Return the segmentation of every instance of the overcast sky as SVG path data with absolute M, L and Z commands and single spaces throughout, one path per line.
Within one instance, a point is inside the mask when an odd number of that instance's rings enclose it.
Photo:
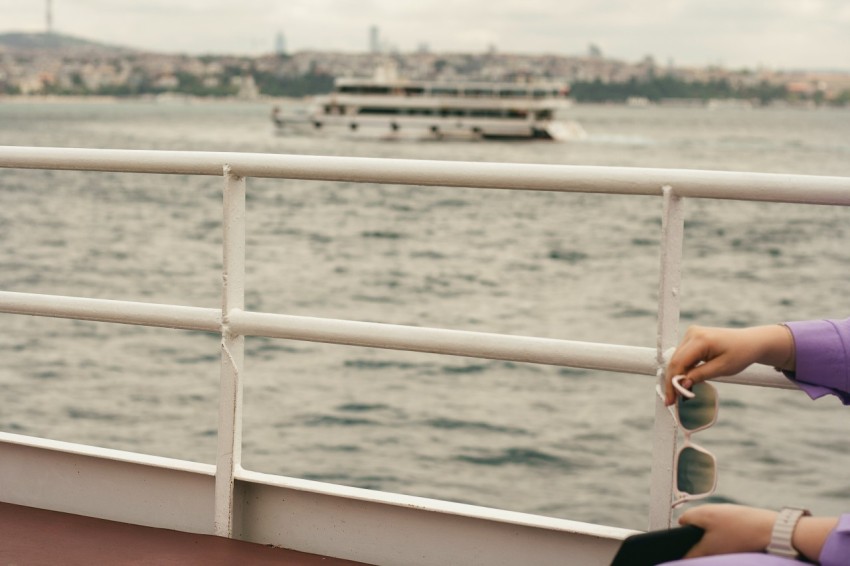
M 378 26 L 382 42 L 401 51 L 413 51 L 424 43 L 434 52 L 485 52 L 491 45 L 501 52 L 584 54 L 591 43 L 598 45 L 605 55 L 633 62 L 652 54 L 660 64 L 693 65 L 719 64 L 731 68 L 753 67 L 850 70 L 850 0 L 221 0 L 53 0 L 53 24 L 58 32 L 104 42 L 166 52 L 259 54 L 273 51 L 277 32 L 283 32 L 288 52 L 310 49 L 367 51 L 370 26 Z M 0 0 L 0 32 L 45 30 L 46 0 Z

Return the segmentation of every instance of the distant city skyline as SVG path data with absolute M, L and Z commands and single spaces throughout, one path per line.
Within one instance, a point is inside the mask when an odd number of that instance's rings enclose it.
M 434 52 L 484 52 L 493 48 L 503 52 L 573 55 L 586 54 L 591 45 L 598 46 L 604 56 L 632 62 L 652 55 L 660 65 L 700 66 L 717 65 L 729 68 L 826 69 L 850 71 L 850 3 L 845 0 L 651 0 L 636 7 L 634 2 L 623 0 L 460 0 L 451 3 L 430 1 L 405 3 L 394 0 L 289 0 L 285 2 L 267 0 L 119 0 L 0 0 L 0 32 L 35 32 L 48 30 L 111 44 L 167 53 L 255 55 L 279 51 L 279 39 L 283 33 L 287 52 L 310 50 L 369 52 L 377 47 L 413 53 L 427 45 Z

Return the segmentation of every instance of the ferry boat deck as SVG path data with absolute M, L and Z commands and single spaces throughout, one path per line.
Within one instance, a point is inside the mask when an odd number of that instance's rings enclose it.
M 92 564 L 121 564 L 174 566 L 230 566 L 234 564 L 301 566 L 354 566 L 364 563 L 332 558 L 211 535 L 203 535 L 117 522 L 0 502 L 0 530 L 3 540 L 0 546 L 0 564 L 24 565 L 61 564 L 67 566 L 88 566 Z

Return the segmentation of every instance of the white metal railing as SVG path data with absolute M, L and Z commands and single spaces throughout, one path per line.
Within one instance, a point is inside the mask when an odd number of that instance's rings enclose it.
M 679 170 L 507 164 L 232 153 L 0 147 L 0 168 L 17 168 L 224 176 L 223 304 L 221 309 L 21 293 L 0 291 L 0 312 L 208 331 L 221 333 L 221 378 L 215 498 L 215 533 L 231 537 L 234 518 L 234 481 L 254 474 L 241 468 L 241 426 L 244 336 L 260 336 L 535 363 L 661 376 L 665 352 L 676 344 L 679 319 L 679 292 L 684 224 L 683 204 L 686 198 L 709 198 L 850 206 L 850 178 Z M 663 209 L 657 347 L 650 348 L 274 314 L 244 311 L 246 177 L 345 181 L 413 185 L 661 196 Z M 671 522 L 672 466 L 676 431 L 669 413 L 655 394 L 656 404 L 649 527 L 662 528 Z M 724 381 L 782 388 L 795 387 L 768 368 L 755 367 Z

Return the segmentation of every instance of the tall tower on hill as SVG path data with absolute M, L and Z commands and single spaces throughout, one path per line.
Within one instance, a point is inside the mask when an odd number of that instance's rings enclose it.
M 372 25 L 369 29 L 369 48 L 371 53 L 381 53 L 381 46 L 380 33 L 379 29 L 376 25 Z
M 53 33 L 53 23 L 52 4 L 52 0 L 46 0 L 46 33 L 50 34 Z
M 286 44 L 285 37 L 282 31 L 279 31 L 276 36 L 275 41 L 275 53 L 278 55 L 284 55 L 286 52 Z

